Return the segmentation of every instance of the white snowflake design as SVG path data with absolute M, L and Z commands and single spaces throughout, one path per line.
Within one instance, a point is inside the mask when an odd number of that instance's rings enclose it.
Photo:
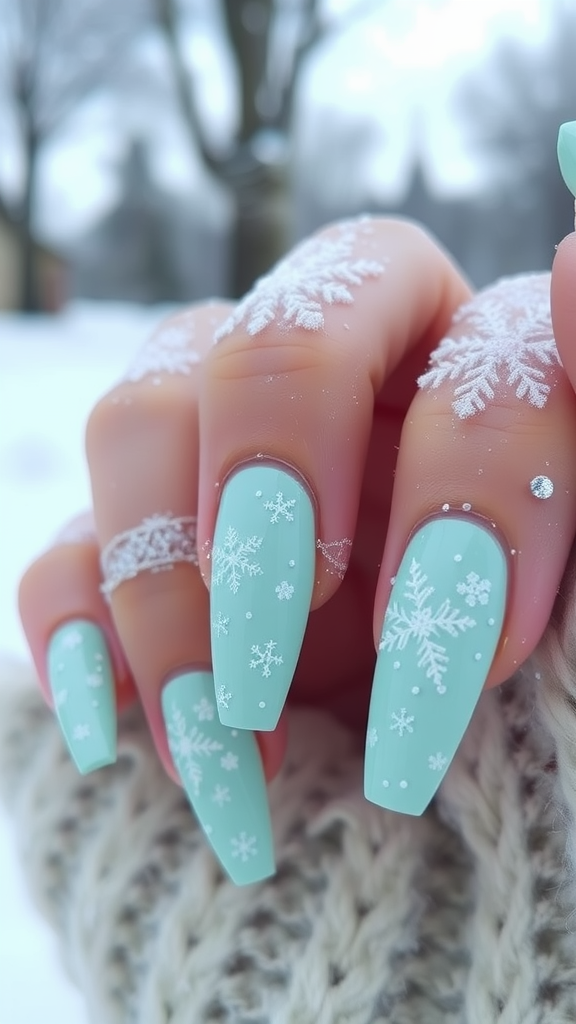
M 271 674 L 271 666 L 284 664 L 282 655 L 277 655 L 273 653 L 277 646 L 277 642 L 270 640 L 265 645 L 262 651 L 259 645 L 252 645 L 251 652 L 255 657 L 250 662 L 250 668 L 254 669 L 262 667 L 262 676 L 268 678 Z
M 264 508 L 273 513 L 270 519 L 270 523 L 275 523 L 279 522 L 281 516 L 288 522 L 294 521 L 294 515 L 292 510 L 296 504 L 296 499 L 285 499 L 282 491 L 278 491 L 274 500 L 268 500 L 264 502 Z
M 278 600 L 291 600 L 294 593 L 294 586 L 287 581 L 285 580 L 275 587 L 275 591 L 277 595 Z
M 435 611 L 428 602 L 436 588 L 427 584 L 428 576 L 422 572 L 419 562 L 413 558 L 410 566 L 409 575 L 403 595 L 413 606 L 406 608 L 394 600 L 387 612 L 384 623 L 384 631 L 378 650 L 392 651 L 405 649 L 412 639 L 417 643 L 418 667 L 426 670 L 426 678 L 432 679 L 438 693 L 443 694 L 446 689 L 443 680 L 449 661 L 445 647 L 431 638 L 444 633 L 455 638 L 476 625 L 475 620 L 453 608 L 449 598 L 445 599 Z
M 311 331 L 321 330 L 325 324 L 322 303 L 351 305 L 354 301 L 351 287 L 361 285 L 365 279 L 379 277 L 384 271 L 384 265 L 372 259 L 352 257 L 357 235 L 353 225 L 342 225 L 336 234 L 313 238 L 300 245 L 269 274 L 257 281 L 253 289 L 237 306 L 232 314 L 215 333 L 215 343 L 230 334 L 239 324 L 245 324 L 247 333 L 254 337 L 275 321 L 283 330 L 298 327 Z
M 212 628 L 216 637 L 219 637 L 223 635 L 228 635 L 228 628 L 231 618 L 223 616 L 222 612 L 218 611 L 216 618 L 212 620 Z
M 227 771 L 233 771 L 238 769 L 239 761 L 238 756 L 230 751 L 228 751 L 220 760 L 221 767 Z
M 74 726 L 73 733 L 73 738 L 76 740 L 81 741 L 90 737 L 91 731 L 89 725 L 84 723 L 79 723 Z
M 203 778 L 203 770 L 199 759 L 209 757 L 213 754 L 223 750 L 223 745 L 200 731 L 196 725 L 189 727 L 184 713 L 173 703 L 168 724 L 168 739 L 171 752 L 178 765 L 181 774 L 185 774 L 193 790 L 195 796 L 198 796 Z
M 218 706 L 224 709 L 228 709 L 233 696 L 230 692 L 226 691 L 224 685 L 220 685 L 216 692 L 216 699 Z
M 217 784 L 214 789 L 211 799 L 220 807 L 223 807 L 226 803 L 231 801 L 230 791 L 228 787 Z
M 194 705 L 193 709 L 199 721 L 213 721 L 215 712 L 214 704 L 203 696 L 198 703 Z
M 68 650 L 74 650 L 83 643 L 83 637 L 80 631 L 71 629 L 66 632 L 61 641 L 62 647 Z
M 466 582 L 459 582 L 456 586 L 457 592 L 461 595 L 465 595 L 465 601 L 470 607 L 474 607 L 477 603 L 481 605 L 487 605 L 491 588 L 491 582 L 487 579 L 481 579 L 479 575 L 474 572 L 469 572 L 466 577 Z
M 401 738 L 405 732 L 413 733 L 412 723 L 414 722 L 414 716 L 406 714 L 406 708 L 402 707 L 399 712 L 392 712 L 391 716 L 392 720 L 392 724 L 390 726 L 390 731 L 396 731 Z
M 252 577 L 263 574 L 260 564 L 250 558 L 259 550 L 263 540 L 262 537 L 253 536 L 242 539 L 235 528 L 231 526 L 227 529 L 222 546 L 215 546 L 212 553 L 212 562 L 213 566 L 212 583 L 216 585 L 226 584 L 234 595 L 239 591 L 243 576 Z
M 136 382 L 149 375 L 162 373 L 190 375 L 191 367 L 200 363 L 200 354 L 191 348 L 189 343 L 194 334 L 194 324 L 190 318 L 188 321 L 172 322 L 156 331 L 137 354 L 126 375 L 126 380 Z
M 428 766 L 430 770 L 435 771 L 443 771 L 446 766 L 448 762 L 448 758 L 440 752 L 437 753 L 428 757 Z
M 369 748 L 374 748 L 378 741 L 378 730 L 374 727 L 369 727 L 367 734 L 367 744 Z
M 484 410 L 495 397 L 495 387 L 502 384 L 514 390 L 516 397 L 538 408 L 544 408 L 551 389 L 543 368 L 561 364 L 551 325 L 548 277 L 534 274 L 503 279 L 460 308 L 454 317 L 453 326 L 465 322 L 466 332 L 457 339 L 446 337 L 430 358 L 430 368 L 417 380 L 421 388 L 437 388 L 445 381 L 462 381 L 454 390 L 453 410 L 462 420 Z
M 86 680 L 88 687 L 95 689 L 103 686 L 103 677 L 102 673 L 97 672 L 95 673 L 91 673 L 87 675 Z
M 246 832 L 242 831 L 239 835 L 231 838 L 232 852 L 232 857 L 239 857 L 242 862 L 245 863 L 252 857 L 258 854 L 256 835 L 248 836 Z

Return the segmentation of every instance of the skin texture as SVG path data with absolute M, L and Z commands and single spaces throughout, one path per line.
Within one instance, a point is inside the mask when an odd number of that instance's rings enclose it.
M 241 325 L 214 347 L 213 332 L 230 312 L 225 304 L 203 306 L 179 321 L 190 327 L 190 344 L 202 358 L 185 374 L 123 382 L 101 400 L 90 417 L 87 438 L 97 541 L 58 545 L 30 567 L 22 582 L 19 600 L 25 629 L 46 694 L 45 651 L 51 631 L 68 618 L 85 617 L 102 624 L 111 647 L 120 705 L 139 693 L 162 763 L 174 774 L 160 712 L 162 684 L 181 669 L 210 665 L 208 592 L 209 556 L 222 484 L 232 469 L 261 455 L 293 468 L 307 484 L 316 508 L 317 535 L 326 543 L 346 537 L 355 539 L 343 583 L 318 551 L 312 610 L 289 700 L 325 706 L 359 729 L 365 724 L 375 655 L 391 583 L 410 534 L 426 516 L 439 512 L 442 504 L 471 503 L 473 512 L 495 522 L 509 559 L 508 615 L 486 685 L 501 683 L 531 653 L 546 626 L 572 543 L 576 521 L 576 359 L 574 352 L 576 249 L 573 235 L 559 247 L 552 282 L 554 329 L 566 371 L 555 365 L 546 371 L 552 391 L 548 404 L 540 411 L 502 392 L 480 417 L 457 421 L 451 408 L 453 386 L 417 391 L 415 381 L 448 328 L 455 310 L 471 296 L 467 283 L 434 242 L 416 226 L 398 221 L 376 221 L 370 234 L 359 236 L 354 254 L 383 262 L 385 272 L 354 289 L 354 304 L 326 306 L 323 331 L 269 327 L 252 338 Z M 98 549 L 154 513 L 169 511 L 175 516 L 198 514 L 199 568 L 181 564 L 168 573 L 142 573 L 113 592 L 110 609 L 99 594 Z M 285 719 L 273 733 L 258 736 L 268 779 L 281 765 L 286 739 Z M 546 464 L 555 484 L 554 503 L 534 500 L 526 485 Z

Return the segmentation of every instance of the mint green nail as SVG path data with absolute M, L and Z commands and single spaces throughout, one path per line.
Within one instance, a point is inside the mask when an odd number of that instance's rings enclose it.
M 225 870 L 237 885 L 249 884 L 273 875 L 275 869 L 272 836 L 265 781 L 259 752 L 253 733 L 223 726 L 218 719 L 212 674 L 208 672 L 188 672 L 172 679 L 164 688 L 162 694 L 162 708 L 171 754 L 191 805 L 210 844 Z
M 506 603 L 507 563 L 500 544 L 488 530 L 473 520 L 448 517 L 429 521 L 414 535 L 407 548 L 394 583 L 383 626 L 372 691 L 365 757 L 365 795 L 369 800 L 386 808 L 419 816 L 429 804 L 451 762 L 466 729 L 486 679 L 500 636 Z
M 101 629 L 90 621 L 73 620 L 58 628 L 51 637 L 47 653 L 47 671 L 57 717 L 69 751 L 79 771 L 84 774 L 116 761 L 116 716 L 113 674 L 105 638 Z
M 225 486 L 218 514 L 212 553 L 211 608 L 212 657 L 219 717 L 224 724 L 244 729 L 273 730 L 278 722 L 295 670 L 308 618 L 314 578 L 315 552 L 314 512 L 310 498 L 301 483 L 282 469 L 269 465 L 245 467 L 232 476 Z
M 562 123 L 559 130 L 557 149 L 558 159 L 561 172 L 566 185 L 576 198 L 576 121 Z

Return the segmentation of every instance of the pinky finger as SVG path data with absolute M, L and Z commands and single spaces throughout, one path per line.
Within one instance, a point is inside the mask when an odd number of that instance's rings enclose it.
M 54 709 L 69 751 L 79 771 L 84 774 L 115 761 L 117 706 L 121 708 L 135 699 L 135 689 L 106 604 L 100 592 L 99 547 L 89 524 L 76 519 L 63 533 L 53 546 L 33 563 L 24 575 L 19 587 L 19 606 L 23 626 L 45 698 Z

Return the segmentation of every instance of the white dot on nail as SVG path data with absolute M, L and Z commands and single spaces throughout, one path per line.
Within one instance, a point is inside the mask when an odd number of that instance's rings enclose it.
M 493 619 L 492 617 L 488 619 L 488 624 L 489 626 L 493 626 L 495 623 L 494 617 Z
M 252 618 L 252 614 L 249 610 L 245 615 L 246 619 L 250 620 Z
M 236 737 L 238 736 L 238 732 L 236 729 L 232 729 L 234 730 L 231 730 L 231 735 L 232 737 Z
M 399 784 L 401 789 L 406 789 L 408 785 L 408 782 L 405 780 L 401 780 Z
M 384 788 L 388 788 L 389 786 L 389 781 L 387 780 L 383 780 L 382 784 Z
M 446 503 L 442 505 L 442 511 L 446 512 L 449 511 L 450 507 L 448 503 Z
M 291 559 L 288 564 L 289 564 L 289 567 L 294 567 L 295 565 L 295 560 L 293 559 Z
M 442 695 L 443 694 L 446 692 L 446 686 L 442 685 L 441 685 L 437 687 L 437 692 Z
M 259 704 L 259 708 L 263 709 L 264 707 L 265 709 L 266 705 L 264 701 L 260 701 Z
M 395 661 L 393 664 L 393 668 L 395 669 L 399 669 L 401 664 L 400 661 Z
M 416 695 L 420 693 L 420 688 L 417 686 L 413 686 L 411 690 L 412 694 Z
M 255 492 L 255 496 L 258 498 L 260 498 L 262 496 L 262 492 L 263 491 L 259 490 Z
M 462 558 L 462 555 L 460 554 L 456 554 L 454 557 L 454 561 L 457 562 L 461 562 Z
M 480 661 L 482 657 L 481 653 L 479 652 L 477 652 L 474 657 L 476 661 Z
M 465 511 L 470 511 L 472 507 L 470 503 L 466 502 L 462 504 L 462 509 Z

